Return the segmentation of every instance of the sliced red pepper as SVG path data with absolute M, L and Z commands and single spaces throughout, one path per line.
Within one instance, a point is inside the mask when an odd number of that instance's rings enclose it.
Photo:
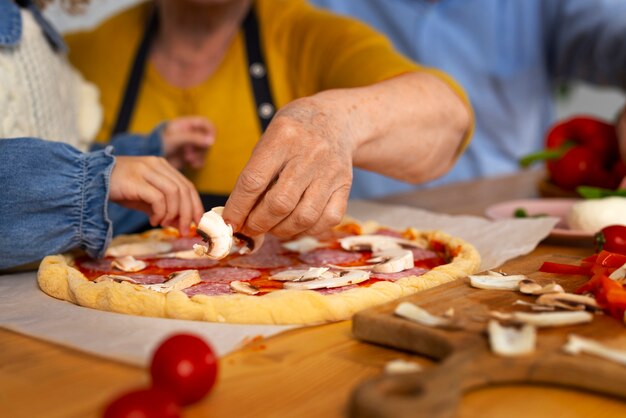
M 616 268 L 609 267 L 605 267 L 601 265 L 597 264 L 596 264 L 591 267 L 591 270 L 592 274 L 597 275 L 604 275 L 609 276 L 615 269 Z
M 605 276 L 601 276 L 600 281 L 601 285 L 599 290 L 596 295 L 596 299 L 606 312 L 617 319 L 623 320 L 624 312 L 626 309 L 626 291 L 621 284 Z
M 591 279 L 575 290 L 575 293 L 580 294 L 584 294 L 591 293 L 595 295 L 601 284 L 600 278 L 603 276 L 599 274 L 595 274 Z
M 611 252 L 604 250 L 598 254 L 596 264 L 606 267 L 618 268 L 626 264 L 626 255 Z
M 596 253 L 591 256 L 584 258 L 581 262 L 581 267 L 584 267 L 589 269 L 590 270 L 596 263 L 598 255 L 597 253 Z
M 587 267 L 565 264 L 550 262 L 544 262 L 539 269 L 539 271 L 547 273 L 565 274 L 574 275 L 591 275 L 591 270 Z

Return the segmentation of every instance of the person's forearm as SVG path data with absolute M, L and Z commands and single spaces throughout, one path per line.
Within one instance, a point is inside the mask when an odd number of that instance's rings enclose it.
M 0 269 L 9 268 L 38 260 L 48 254 L 59 253 L 82 247 L 90 256 L 97 257 L 102 255 L 110 239 L 111 227 L 105 208 L 110 173 L 115 161 L 109 149 L 85 154 L 66 144 L 29 138 L 11 139 L 0 139 L 0 153 L 3 157 L 3 162 L 0 166 L 0 234 L 3 238 L 0 242 Z
M 417 72 L 401 75 L 371 86 L 347 90 L 331 90 L 315 95 L 311 99 L 320 101 L 325 109 L 336 117 L 344 118 L 347 128 L 343 135 L 349 135 L 353 143 L 353 162 L 355 166 L 414 183 L 419 183 L 433 179 L 445 173 L 453 164 L 461 144 L 471 125 L 471 112 L 457 94 L 444 81 L 428 73 Z

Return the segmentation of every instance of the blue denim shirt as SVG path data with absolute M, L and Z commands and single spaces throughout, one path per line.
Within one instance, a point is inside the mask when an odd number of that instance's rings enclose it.
M 451 171 L 446 176 L 429 184 L 434 185 L 480 177 L 509 173 L 518 170 L 517 161 L 521 156 L 541 148 L 546 130 L 554 121 L 554 91 L 558 82 L 575 80 L 626 88 L 626 0 L 620 0 L 309 0 L 314 4 L 360 19 L 388 36 L 400 52 L 422 64 L 442 69 L 460 82 L 468 94 L 475 110 L 476 126 L 472 142 Z M 369 197 L 415 189 L 411 185 L 359 170 L 355 173 L 352 197 Z
M 111 146 L 96 144 L 91 152 L 83 153 L 66 144 L 34 138 L 22 138 L 0 139 L 0 270 L 36 261 L 47 255 L 80 248 L 93 257 L 101 256 L 109 243 L 114 229 L 126 232 L 147 221 L 147 217 L 141 213 L 108 203 L 109 178 L 115 162 L 114 153 L 120 155 L 162 155 L 161 126 L 145 137 L 134 135 L 121 135 L 112 139 Z M 22 33 L 21 11 L 12 0 L 0 0 L 0 48 L 11 47 L 19 43 Z M 53 48 L 62 54 L 65 49 L 62 38 L 43 18 L 37 9 L 31 10 Z

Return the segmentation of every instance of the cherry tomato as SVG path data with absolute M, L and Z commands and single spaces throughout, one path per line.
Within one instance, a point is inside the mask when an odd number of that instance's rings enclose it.
M 109 404 L 104 411 L 103 418 L 178 418 L 182 417 L 180 408 L 177 403 L 175 396 L 171 393 L 162 389 L 156 388 L 150 388 L 131 391 L 122 395 Z
M 594 236 L 600 250 L 626 255 L 626 225 L 612 225 L 604 228 Z
M 167 390 L 173 393 L 181 405 L 186 405 L 198 401 L 208 393 L 215 383 L 217 376 L 217 359 L 211 347 L 202 339 L 196 336 L 188 334 L 177 334 L 167 339 L 158 347 L 153 356 L 150 369 L 153 385 Z

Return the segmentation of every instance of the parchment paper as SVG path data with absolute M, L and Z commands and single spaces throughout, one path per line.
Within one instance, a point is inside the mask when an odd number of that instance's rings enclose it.
M 209 323 L 169 319 L 138 317 L 89 309 L 51 298 L 38 289 L 35 272 L 0 275 L 0 326 L 18 332 L 96 355 L 139 366 L 147 365 L 154 347 L 167 336 L 179 332 L 191 332 L 200 335 L 212 344 L 218 355 L 222 356 L 240 347 L 246 341 L 257 336 L 268 337 L 295 327 L 289 326 L 245 325 Z M 476 246 L 483 258 L 481 270 L 494 268 L 512 258 L 532 251 L 559 220 L 554 218 L 526 219 L 491 221 L 479 217 L 442 215 L 413 208 L 385 205 L 355 200 L 349 205 L 348 213 L 359 220 L 373 220 L 400 229 L 410 226 L 425 230 L 438 229 L 463 238 Z

